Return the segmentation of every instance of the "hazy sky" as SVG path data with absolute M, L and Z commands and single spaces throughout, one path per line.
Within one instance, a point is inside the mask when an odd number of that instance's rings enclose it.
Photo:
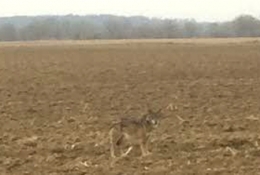
M 89 14 L 111 14 L 128 16 L 133 15 L 142 15 L 150 17 L 177 18 L 193 18 L 199 21 L 216 21 L 231 20 L 241 14 L 250 14 L 260 19 L 260 0 L 134 0 L 63 0 L 45 0 L 40 1 L 34 0 L 0 0 L 0 16 L 30 15 L 45 15 L 49 14 L 53 15 L 76 14 L 82 15 Z

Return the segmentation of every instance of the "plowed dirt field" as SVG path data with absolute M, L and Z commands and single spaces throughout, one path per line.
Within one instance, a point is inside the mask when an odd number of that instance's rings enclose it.
M 249 175 L 260 174 L 260 41 L 234 42 L 224 42 L 214 43 L 213 39 L 210 43 L 197 42 L 127 42 L 99 44 L 34 44 L 0 44 L 0 175 L 6 175 L 39 175 L 136 175 L 142 174 L 153 175 L 209 175 L 230 174 Z M 147 107 L 154 109 L 163 108 L 164 117 L 161 121 L 160 126 L 152 133 L 150 148 L 152 154 L 146 157 L 140 157 L 140 152 L 137 148 L 127 157 L 110 166 L 111 159 L 109 149 L 108 130 L 111 122 L 121 116 L 139 116 L 146 112 Z

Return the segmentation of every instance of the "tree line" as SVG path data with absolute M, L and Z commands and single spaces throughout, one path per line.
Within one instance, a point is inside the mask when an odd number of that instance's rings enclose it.
M 135 16 L 129 17 L 109 15 L 89 15 L 85 16 L 69 15 L 63 16 L 41 16 L 29 17 L 25 16 L 5 17 L 0 18 L 0 41 L 44 40 L 48 40 L 52 39 L 59 40 L 75 40 L 98 39 L 127 39 L 150 38 L 182 38 L 205 37 L 260 37 L 260 20 L 250 15 L 241 15 L 235 18 L 234 20 L 225 22 L 198 22 L 193 19 L 167 19 L 149 18 L 141 16 Z

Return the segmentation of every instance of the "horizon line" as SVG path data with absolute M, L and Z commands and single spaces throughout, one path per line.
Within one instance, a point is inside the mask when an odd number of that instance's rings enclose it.
M 128 18 L 135 17 L 143 17 L 148 19 L 152 19 L 169 20 L 193 20 L 197 22 L 215 23 L 216 22 L 227 22 L 232 21 L 241 16 L 252 16 L 252 17 L 260 20 L 260 17 L 258 17 L 254 15 L 246 13 L 242 13 L 238 15 L 237 15 L 231 19 L 221 20 L 199 20 L 195 18 L 188 18 L 182 17 L 184 18 L 164 17 L 155 16 L 141 15 L 125 15 L 108 13 L 84 14 L 66 13 L 68 14 L 33 14 L 21 15 L 23 14 L 16 15 L 12 15 L 0 16 L 0 18 L 6 18 L 25 17 L 56 17 L 75 16 L 83 17 L 90 16 L 107 16 L 124 17 Z

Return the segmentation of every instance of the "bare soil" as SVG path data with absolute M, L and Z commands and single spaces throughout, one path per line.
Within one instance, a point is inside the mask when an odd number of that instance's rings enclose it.
M 214 44 L 185 42 L 134 42 L 115 44 L 65 44 L 61 45 L 13 44 L 3 44 L 0 50 L 0 174 L 30 175 L 34 174 L 63 175 L 135 175 L 144 174 L 155 175 L 170 174 L 179 175 L 209 175 L 230 174 L 249 175 L 260 174 L 260 78 L 260 44 L 258 40 L 242 42 L 218 42 Z M 152 155 L 145 157 L 139 157 L 140 152 L 137 148 L 127 157 L 110 166 L 111 160 L 109 151 L 108 130 L 111 122 L 121 115 L 138 116 L 146 112 L 147 106 L 153 109 L 164 108 L 163 112 L 165 116 L 161 121 L 159 128 L 152 134 L 150 149 Z

